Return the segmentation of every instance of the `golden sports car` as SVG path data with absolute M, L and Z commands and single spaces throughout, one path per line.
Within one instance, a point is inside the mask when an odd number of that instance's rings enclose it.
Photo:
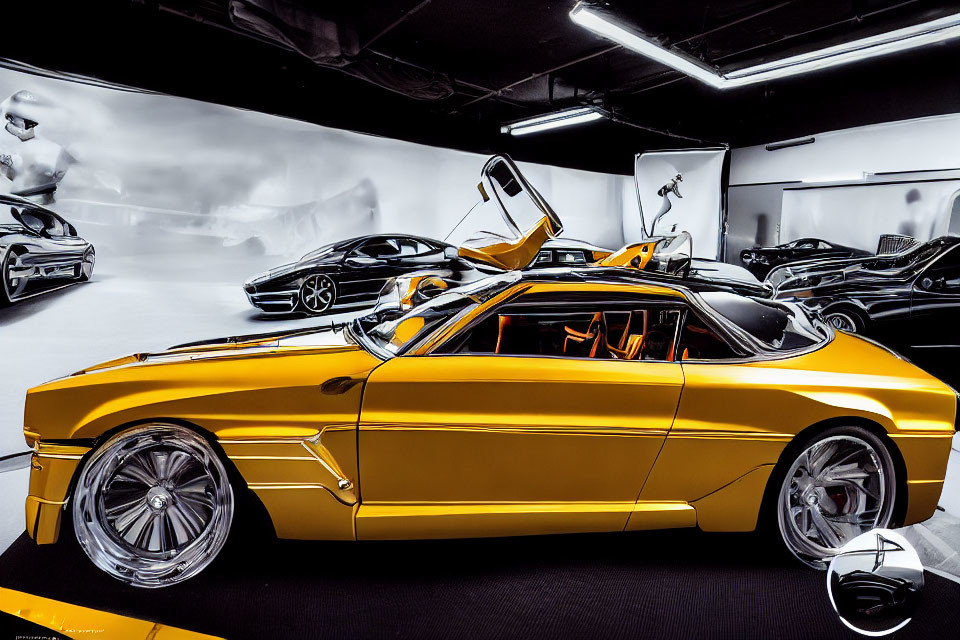
M 955 424 L 958 397 L 951 388 L 875 343 L 833 329 L 795 304 L 741 296 L 725 286 L 620 268 L 588 267 L 566 271 L 510 272 L 447 291 L 392 320 L 374 314 L 341 327 L 197 344 L 107 362 L 28 391 L 24 431 L 35 452 L 26 509 L 29 534 L 40 544 L 73 534 L 90 559 L 109 575 L 140 587 L 160 587 L 181 581 L 203 570 L 222 549 L 242 497 L 257 496 L 280 538 L 350 540 L 475 537 L 696 527 L 709 531 L 748 531 L 768 526 L 800 560 L 819 567 L 847 541 L 872 528 L 919 521 L 932 516 L 940 494 Z

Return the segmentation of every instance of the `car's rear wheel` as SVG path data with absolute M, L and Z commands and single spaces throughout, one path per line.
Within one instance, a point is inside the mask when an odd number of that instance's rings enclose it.
M 871 529 L 889 526 L 893 518 L 897 487 L 896 473 L 890 452 L 882 440 L 866 429 L 855 426 L 832 428 L 794 449 L 782 474 L 776 500 L 777 525 L 782 539 L 789 551 L 806 564 L 823 569 L 845 543 Z
M 859 333 L 863 331 L 864 323 L 858 314 L 852 311 L 846 309 L 828 310 L 824 315 L 825 320 L 830 323 L 833 327 L 850 333 Z
M 114 435 L 95 451 L 82 468 L 73 495 L 72 518 L 77 541 L 94 564 L 113 577 L 138 587 L 162 587 L 178 583 L 198 573 L 211 563 L 223 547 L 228 537 L 234 513 L 234 496 L 226 468 L 210 444 L 199 434 L 182 426 L 170 424 L 150 424 L 132 428 Z
M 329 276 L 322 274 L 314 274 L 306 278 L 301 286 L 299 295 L 301 307 L 310 314 L 322 314 L 332 307 L 336 299 L 336 287 L 334 282 Z

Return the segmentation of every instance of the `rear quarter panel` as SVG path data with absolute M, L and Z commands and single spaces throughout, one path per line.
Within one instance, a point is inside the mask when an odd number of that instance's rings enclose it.
M 683 363 L 685 383 L 674 424 L 656 464 L 641 493 L 641 500 L 677 499 L 695 503 L 724 490 L 740 492 L 736 510 L 720 512 L 697 509 L 700 527 L 710 530 L 741 530 L 754 528 L 766 482 L 742 481 L 770 474 L 786 446 L 806 428 L 832 421 L 842 425 L 871 423 L 883 429 L 902 456 L 906 470 L 907 501 L 906 523 L 914 522 L 931 516 L 941 491 L 954 430 L 957 396 L 949 386 L 882 348 L 840 332 L 831 343 L 812 353 L 780 360 L 732 364 L 718 363 Z

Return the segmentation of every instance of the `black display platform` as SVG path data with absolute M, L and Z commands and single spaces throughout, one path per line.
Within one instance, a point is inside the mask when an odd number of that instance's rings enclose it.
M 310 638 L 858 638 L 841 624 L 828 602 L 824 573 L 803 567 L 753 534 L 707 534 L 695 530 L 455 541 L 351 543 L 273 541 L 233 548 L 199 576 L 179 586 L 158 591 L 129 588 L 98 572 L 73 543 L 39 547 L 23 535 L 0 558 L 0 586 L 233 639 Z M 960 626 L 960 585 L 928 572 L 922 603 L 913 622 L 892 637 L 954 638 Z

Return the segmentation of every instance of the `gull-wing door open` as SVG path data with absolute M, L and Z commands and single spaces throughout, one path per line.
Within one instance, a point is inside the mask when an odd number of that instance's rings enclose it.
M 638 154 L 635 158 L 635 181 L 639 211 L 639 220 L 631 213 L 626 213 L 623 226 L 625 238 L 630 242 L 644 242 L 686 231 L 690 233 L 696 246 L 696 258 L 720 259 L 722 251 L 722 229 L 725 221 L 727 166 L 728 147 L 650 151 Z
M 470 210 L 447 237 L 447 242 L 457 245 L 462 258 L 505 270 L 523 269 L 533 261 L 546 241 L 559 235 L 563 229 L 560 219 L 553 209 L 525 178 L 511 159 L 503 154 L 490 158 L 484 165 L 478 187 L 483 199 Z

